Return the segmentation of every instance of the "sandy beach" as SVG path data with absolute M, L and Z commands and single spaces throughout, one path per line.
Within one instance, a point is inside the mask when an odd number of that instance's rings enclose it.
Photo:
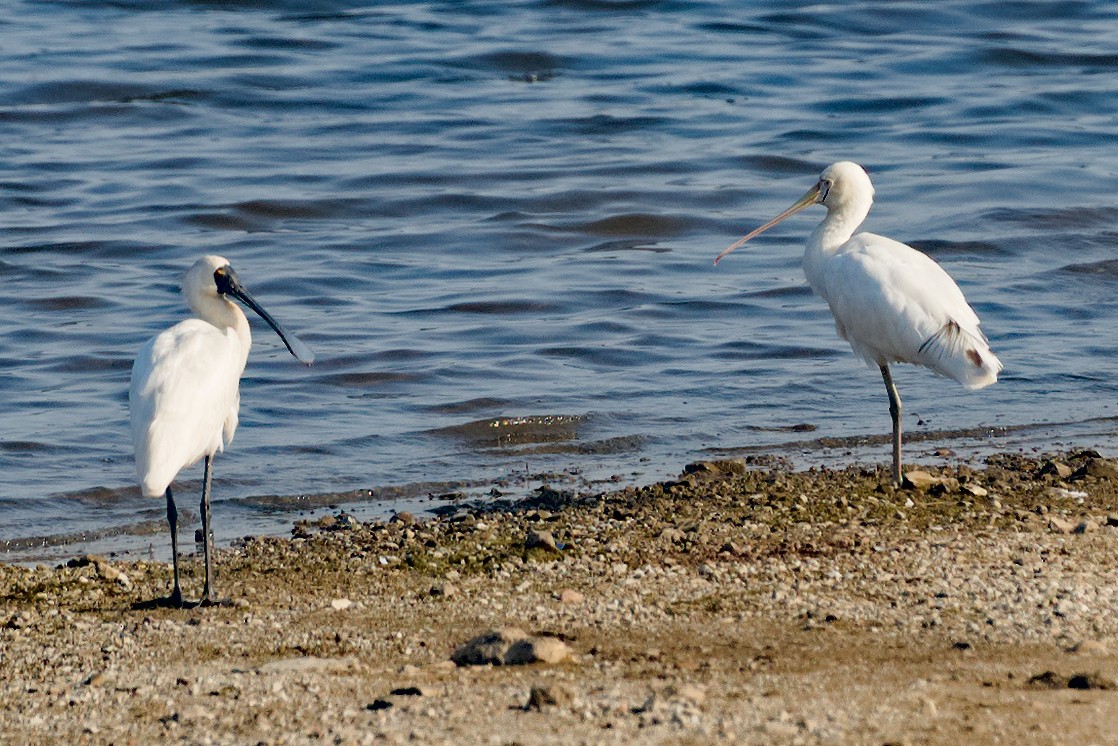
M 543 487 L 530 499 L 488 510 L 464 508 L 427 521 L 403 513 L 386 522 L 359 523 L 344 514 L 294 528 L 292 538 L 248 538 L 218 552 L 218 589 L 230 602 L 218 607 L 171 609 L 154 602 L 169 591 L 170 564 L 82 558 L 60 568 L 0 566 L 0 737 L 3 743 L 671 744 L 1104 744 L 1118 741 L 1118 465 L 1089 450 L 1047 457 L 1004 456 L 912 474 L 912 485 L 894 490 L 881 470 L 796 471 L 736 461 L 691 464 L 676 481 L 589 496 Z M 184 592 L 200 594 L 198 559 L 188 557 Z

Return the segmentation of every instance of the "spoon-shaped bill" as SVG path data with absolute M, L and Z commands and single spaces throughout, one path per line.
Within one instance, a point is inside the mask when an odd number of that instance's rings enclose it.
M 715 265 L 728 254 L 748 241 L 772 227 L 786 218 L 802 210 L 818 201 L 821 189 L 820 184 L 816 184 L 813 188 L 803 195 L 797 202 L 774 218 L 751 232 L 721 252 L 714 261 Z
M 237 298 L 254 311 L 269 324 L 282 340 L 290 353 L 300 361 L 308 365 L 314 362 L 315 356 L 310 348 L 293 334 L 287 331 L 253 298 L 239 281 L 231 267 L 225 267 L 223 273 L 220 269 L 214 278 L 218 281 L 218 289 L 222 294 L 231 295 Z

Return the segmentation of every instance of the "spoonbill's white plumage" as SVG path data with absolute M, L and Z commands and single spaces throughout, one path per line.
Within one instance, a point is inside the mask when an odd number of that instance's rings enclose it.
M 952 278 L 930 257 L 902 243 L 873 233 L 854 233 L 868 215 L 875 191 L 863 167 L 851 162 L 837 162 L 823 171 L 816 185 L 788 209 L 724 250 L 715 260 L 715 264 L 733 250 L 788 217 L 812 205 L 821 203 L 829 212 L 810 237 L 802 262 L 810 287 L 830 305 L 838 333 L 867 364 L 878 366 L 888 391 L 893 425 L 893 480 L 901 483 L 901 403 L 888 366 L 895 362 L 916 364 L 955 380 L 968 389 L 979 389 L 994 383 L 1003 365 L 990 349 L 977 316 Z
M 278 334 L 292 354 L 307 365 L 314 361 L 314 354 L 306 345 L 283 329 L 244 289 L 226 258 L 206 255 L 197 261 L 185 274 L 181 291 L 195 317 L 184 320 L 149 340 L 140 350 L 132 368 L 129 403 L 137 472 L 144 497 L 165 496 L 172 540 L 174 584 L 169 603 L 183 605 L 178 569 L 177 512 L 170 485 L 180 470 L 205 459 L 204 480 L 200 511 L 204 544 L 205 581 L 202 603 L 215 602 L 211 556 L 210 495 L 213 456 L 232 440 L 238 423 L 239 385 L 252 342 L 247 317 L 230 298 L 237 298 L 258 313 Z

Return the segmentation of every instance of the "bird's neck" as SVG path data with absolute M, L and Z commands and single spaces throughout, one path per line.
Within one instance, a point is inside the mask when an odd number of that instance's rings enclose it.
M 803 269 L 810 285 L 816 293 L 829 301 L 825 269 L 826 261 L 837 253 L 851 237 L 864 220 L 868 213 L 870 202 L 863 205 L 852 205 L 848 204 L 835 208 L 829 208 L 828 215 L 817 227 L 810 238 L 803 259 Z
M 251 338 L 250 327 L 245 315 L 238 305 L 224 297 L 206 298 L 193 309 L 198 317 L 221 330 L 232 329 L 240 340 L 244 356 L 246 360 L 251 346 Z
M 864 221 L 868 214 L 871 201 L 846 203 L 829 209 L 826 217 L 817 227 L 813 233 L 809 245 L 809 251 L 814 251 L 825 254 L 833 253 L 849 240 L 856 230 Z

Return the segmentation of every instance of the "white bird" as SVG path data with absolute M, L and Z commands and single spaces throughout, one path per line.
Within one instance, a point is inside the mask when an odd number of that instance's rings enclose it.
M 182 292 L 195 317 L 182 321 L 149 340 L 140 350 L 132 368 L 129 402 L 136 466 L 143 496 L 152 497 L 165 496 L 172 541 L 174 584 L 169 604 L 183 606 L 178 563 L 177 512 L 170 485 L 180 470 L 205 459 L 201 512 L 205 570 L 202 604 L 215 604 L 211 556 L 210 499 L 213 456 L 231 442 L 238 423 L 239 381 L 245 367 L 252 341 L 247 317 L 230 298 L 237 298 L 261 316 L 274 329 L 295 357 L 308 365 L 315 359 L 312 351 L 296 337 L 286 332 L 244 289 L 226 258 L 204 255 L 184 274 Z
M 730 252 L 790 216 L 814 204 L 822 204 L 829 212 L 811 235 L 803 259 L 804 272 L 813 291 L 829 304 L 839 336 L 849 342 L 855 354 L 871 366 L 878 365 L 888 393 L 893 424 L 893 482 L 901 483 L 901 401 L 890 372 L 889 363 L 899 362 L 924 366 L 973 390 L 995 383 L 1003 365 L 990 349 L 978 318 L 951 277 L 927 255 L 900 242 L 868 232 L 854 233 L 868 215 L 875 191 L 865 169 L 849 161 L 835 163 L 823 171 L 816 185 L 788 209 L 727 248 L 715 260 L 715 264 Z

